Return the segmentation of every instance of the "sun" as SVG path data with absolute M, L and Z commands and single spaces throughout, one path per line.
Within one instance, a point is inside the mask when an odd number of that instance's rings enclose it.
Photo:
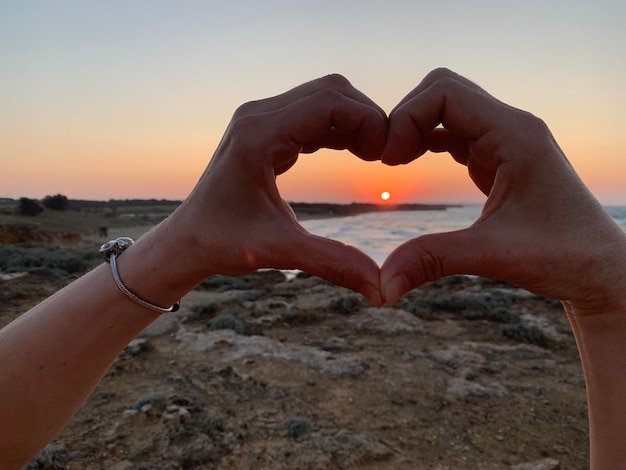
M 388 201 L 391 197 L 391 196 L 390 192 L 386 191 L 385 191 L 380 194 L 380 198 L 384 201 Z

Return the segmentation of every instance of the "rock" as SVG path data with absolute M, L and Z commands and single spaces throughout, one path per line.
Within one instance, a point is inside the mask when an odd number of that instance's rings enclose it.
M 139 355 L 149 350 L 150 346 L 149 342 L 145 339 L 140 338 L 136 338 L 131 341 L 126 347 L 124 351 L 125 353 L 130 355 L 134 357 Z
M 301 363 L 323 373 L 328 373 L 339 376 L 357 376 L 364 372 L 365 366 L 356 359 L 336 356 L 327 351 L 313 347 L 290 343 L 284 343 L 271 338 L 260 336 L 241 336 L 230 330 L 220 330 L 208 332 L 195 332 L 181 327 L 176 337 L 180 341 L 181 347 L 191 351 L 204 353 L 214 351 L 212 357 L 221 359 L 226 364 L 239 360 L 257 356 L 273 358 L 280 358 Z
M 190 413 L 186 407 L 175 405 L 168 405 L 166 411 L 162 414 L 163 419 L 170 420 L 183 421 L 189 417 L 190 417 Z
M 558 460 L 547 458 L 535 462 L 518 464 L 511 467 L 511 470 L 558 470 L 561 468 Z
M 487 396 L 502 397 L 507 395 L 508 391 L 500 384 L 493 384 L 486 386 L 474 381 L 471 381 L 461 377 L 457 377 L 449 380 L 448 383 L 447 393 L 457 397 L 482 396 Z
M 447 393 L 457 397 L 482 396 L 487 396 L 502 397 L 508 394 L 507 388 L 498 383 L 482 384 L 476 381 L 474 377 L 480 376 L 480 372 L 486 361 L 485 356 L 477 351 L 477 344 L 467 342 L 460 344 L 453 344 L 444 349 L 431 352 L 430 356 L 436 363 L 440 364 L 456 376 L 448 380 L 448 384 Z
M 131 470 L 134 468 L 134 464 L 128 460 L 124 460 L 108 467 L 108 470 Z
M 361 311 L 361 315 L 348 318 L 349 323 L 354 325 L 357 330 L 374 331 L 390 334 L 409 332 L 424 331 L 424 322 L 414 315 L 403 310 L 391 308 L 366 308 Z
M 386 445 L 366 434 L 361 433 L 357 434 L 347 430 L 340 430 L 332 435 L 326 436 L 322 444 L 322 448 L 325 453 L 338 457 L 347 464 L 368 464 L 389 460 L 394 454 L 393 450 Z

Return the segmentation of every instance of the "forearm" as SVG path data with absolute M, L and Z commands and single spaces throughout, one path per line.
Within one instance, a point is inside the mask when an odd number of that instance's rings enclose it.
M 35 307 L 0 331 L 0 359 L 2 363 L 0 377 L 0 468 L 19 468 L 59 432 L 84 401 L 128 342 L 158 317 L 157 313 L 135 303 L 125 296 L 116 286 L 109 265 L 103 264 Z M 158 305 L 169 306 L 197 283 L 195 278 L 176 275 L 182 268 L 184 255 L 174 256 L 171 246 L 167 246 L 167 227 L 158 229 L 156 234 L 148 234 L 119 257 L 119 272 L 126 285 L 142 297 Z
M 626 460 L 626 447 L 624 447 L 624 436 L 626 436 L 626 356 L 626 305 L 621 309 L 594 315 L 577 315 L 576 310 L 564 303 L 576 339 L 585 377 L 589 415 L 591 463 L 590 468 L 594 470 L 600 470 L 621 468 Z

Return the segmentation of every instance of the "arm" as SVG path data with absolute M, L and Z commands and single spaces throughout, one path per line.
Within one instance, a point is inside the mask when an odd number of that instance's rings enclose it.
M 341 77 L 332 76 L 305 84 L 280 96 L 244 105 L 235 114 L 208 167 L 189 197 L 171 216 L 118 257 L 119 274 L 129 289 L 150 302 L 165 307 L 169 306 L 211 274 L 243 274 L 263 267 L 298 268 L 361 292 L 374 303 L 380 304 L 378 265 L 358 250 L 339 243 L 310 235 L 296 222 L 293 212 L 281 199 L 275 184 L 275 176 L 293 165 L 301 151 L 313 151 L 320 147 L 347 148 L 362 158 L 379 158 L 385 142 L 386 115 Z M 117 289 L 108 265 L 101 265 L 43 302 L 0 331 L 0 467 L 4 469 L 20 468 L 63 427 L 97 384 L 115 358 L 130 340 L 156 318 L 156 313 L 132 302 Z
M 382 161 L 391 164 L 408 163 L 428 151 L 449 152 L 457 162 L 466 165 L 471 178 L 488 197 L 481 215 L 471 227 L 457 232 L 429 235 L 414 239 L 397 248 L 381 267 L 381 281 L 387 301 L 391 304 L 411 288 L 447 275 L 458 273 L 474 274 L 510 282 L 541 295 L 562 300 L 578 344 L 587 385 L 591 447 L 591 467 L 596 470 L 620 468 L 626 460 L 626 448 L 623 444 L 626 433 L 626 273 L 626 237 L 581 181 L 543 122 L 531 115 L 500 102 L 469 81 L 447 70 L 437 70 L 432 73 L 396 107 L 390 116 L 389 137 Z

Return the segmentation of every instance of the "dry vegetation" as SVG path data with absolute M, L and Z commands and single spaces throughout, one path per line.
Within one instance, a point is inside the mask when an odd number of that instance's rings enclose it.
M 31 469 L 460 469 L 587 469 L 587 428 L 584 386 L 575 344 L 559 304 L 508 285 L 477 278 L 450 277 L 411 292 L 392 307 L 377 310 L 353 293 L 306 274 L 289 280 L 280 272 L 271 271 L 235 278 L 214 275 L 186 297 L 180 312 L 162 317 L 121 353 L 97 389 L 59 437 L 29 464 Z M 83 231 L 75 242 L 0 244 L 0 273 L 28 273 L 0 281 L 0 326 L 99 261 L 93 254 L 99 239 Z M 69 227 L 92 227 L 97 220 L 46 225 L 40 218 L 42 233 L 70 233 Z

